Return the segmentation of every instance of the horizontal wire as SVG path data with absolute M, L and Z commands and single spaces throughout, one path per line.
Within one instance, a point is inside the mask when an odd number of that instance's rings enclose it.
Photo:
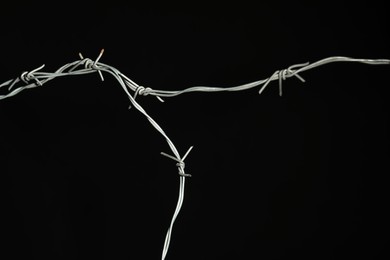
M 30 79 L 34 79 L 36 82 L 21 86 L 22 89 L 40 86 L 49 81 L 57 77 L 76 75 L 82 75 L 97 72 L 101 75 L 102 70 L 106 72 L 111 71 L 116 78 L 121 80 L 135 94 L 144 96 L 149 95 L 155 96 L 159 98 L 164 97 L 172 97 L 191 92 L 221 92 L 226 91 L 230 92 L 246 90 L 261 86 L 260 94 L 270 82 L 278 79 L 281 86 L 281 81 L 293 76 L 297 76 L 301 81 L 305 81 L 297 74 L 329 63 L 338 62 L 354 62 L 375 65 L 386 65 L 390 64 L 390 59 L 360 59 L 340 56 L 328 57 L 310 64 L 308 63 L 294 65 L 286 69 L 276 71 L 272 76 L 268 78 L 231 87 L 194 86 L 180 90 L 163 90 L 148 88 L 139 85 L 133 81 L 114 67 L 106 64 L 90 60 L 92 59 L 87 58 L 70 63 L 63 66 L 53 73 L 39 71 L 42 66 L 27 73 L 27 72 L 22 73 L 21 77 L 13 80 L 9 80 L 1 84 L 0 88 L 6 86 L 13 85 L 10 88 L 22 81 L 23 75 L 28 75 Z M 11 92 L 0 96 L 0 99 L 4 99 L 12 96 L 15 94 Z M 80 65 L 85 65 L 85 68 L 77 69 Z M 103 76 L 100 77 L 103 81 Z M 42 84 L 37 84 L 38 81 Z M 27 79 L 23 81 L 26 83 Z

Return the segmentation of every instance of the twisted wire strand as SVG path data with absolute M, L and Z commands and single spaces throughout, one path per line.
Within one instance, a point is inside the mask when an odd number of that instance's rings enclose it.
M 325 58 L 310 64 L 309 62 L 293 65 L 286 69 L 276 71 L 268 78 L 231 87 L 194 86 L 180 90 L 162 90 L 145 87 L 139 85 L 133 81 L 114 67 L 97 61 L 99 60 L 103 52 L 101 52 L 98 58 L 94 61 L 88 58 L 82 59 L 66 64 L 53 73 L 38 71 L 44 67 L 42 66 L 29 72 L 23 72 L 21 76 L 15 79 L 6 81 L 0 85 L 0 89 L 8 85 L 10 90 L 18 83 L 22 82 L 26 84 L 0 96 L 0 100 L 13 96 L 23 90 L 26 89 L 38 87 L 57 77 L 88 74 L 98 72 L 103 81 L 102 71 L 114 73 L 116 78 L 121 80 L 134 94 L 133 97 L 138 95 L 143 96 L 151 95 L 157 97 L 161 102 L 163 97 L 172 97 L 191 92 L 211 92 L 234 91 L 242 91 L 257 87 L 261 87 L 259 93 L 261 94 L 271 81 L 279 80 L 279 94 L 282 94 L 282 81 L 294 76 L 304 82 L 306 81 L 298 74 L 300 73 L 329 63 L 338 62 L 354 62 L 372 65 L 386 65 L 390 64 L 390 59 L 361 59 L 339 56 Z M 81 69 L 77 69 L 82 65 L 86 66 Z M 33 78 L 35 82 L 29 83 Z
M 99 61 L 103 54 L 104 48 L 95 60 L 85 58 L 79 53 L 80 59 L 66 64 L 59 68 L 54 72 L 42 72 L 44 65 L 30 71 L 25 71 L 17 78 L 6 81 L 0 85 L 0 92 L 6 87 L 8 87 L 5 94 L 0 94 L 0 100 L 12 97 L 27 89 L 41 87 L 48 82 L 58 77 L 85 75 L 85 74 L 98 73 L 102 81 L 104 81 L 103 72 L 110 74 L 116 79 L 128 97 L 131 103 L 130 107 L 136 108 L 165 139 L 173 154 L 174 155 L 170 155 L 161 151 L 162 155 L 175 161 L 178 168 L 179 180 L 179 192 L 176 207 L 167 231 L 162 252 L 162 260 L 166 257 L 169 247 L 174 223 L 181 209 L 184 199 L 185 181 L 186 177 L 191 177 L 190 174 L 185 173 L 185 165 L 184 161 L 193 147 L 191 146 L 183 156 L 181 156 L 174 144 L 157 122 L 150 116 L 136 100 L 136 96 L 155 96 L 159 101 L 164 102 L 163 97 L 172 97 L 191 92 L 206 92 L 241 91 L 251 89 L 256 87 L 260 87 L 259 94 L 263 93 L 266 87 L 273 81 L 279 80 L 279 95 L 282 95 L 282 81 L 292 77 L 296 77 L 303 82 L 306 82 L 299 74 L 299 73 L 333 62 L 355 62 L 372 65 L 390 65 L 390 59 L 359 59 L 340 56 L 328 57 L 310 64 L 309 62 L 293 65 L 285 69 L 275 71 L 270 77 L 260 80 L 232 87 L 221 87 L 195 86 L 180 90 L 159 90 L 141 86 L 133 81 L 114 67 L 100 62 Z
M 242 91 L 261 86 L 259 93 L 260 95 L 265 88 L 271 81 L 278 80 L 281 87 L 281 81 L 294 76 L 304 82 L 306 81 L 298 74 L 300 73 L 329 63 L 338 62 L 354 62 L 372 65 L 390 65 L 390 59 L 359 59 L 347 57 L 339 56 L 335 56 L 322 59 L 311 64 L 308 62 L 300 64 L 293 65 L 286 69 L 281 71 L 277 70 L 271 77 L 265 79 L 247 83 L 240 85 L 232 87 L 220 87 L 200 86 L 196 86 L 188 88 L 181 90 L 159 90 L 155 89 L 149 94 L 158 96 L 163 97 L 171 97 L 180 95 L 185 93 L 196 92 L 212 92 L 235 91 Z

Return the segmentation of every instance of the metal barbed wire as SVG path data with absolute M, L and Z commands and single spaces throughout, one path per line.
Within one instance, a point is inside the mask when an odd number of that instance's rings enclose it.
M 184 161 L 194 146 L 191 146 L 183 156 L 181 156 L 174 144 L 157 122 L 150 116 L 136 100 L 136 96 L 146 96 L 150 95 L 156 97 L 159 101 L 164 102 L 162 98 L 173 97 L 186 93 L 195 92 L 210 92 L 241 91 L 259 87 L 259 95 L 263 92 L 270 82 L 277 80 L 279 81 L 279 96 L 283 95 L 282 81 L 294 76 L 303 82 L 306 81 L 298 74 L 300 73 L 329 63 L 338 62 L 354 62 L 372 65 L 390 65 L 390 59 L 361 59 L 339 56 L 325 58 L 310 64 L 309 62 L 293 65 L 285 69 L 275 71 L 271 76 L 265 79 L 231 87 L 221 87 L 195 86 L 180 90 L 159 90 L 139 85 L 123 74 L 119 70 L 112 66 L 99 62 L 104 52 L 103 48 L 97 58 L 93 60 L 89 58 L 85 58 L 79 53 L 80 59 L 64 65 L 53 72 L 42 72 L 44 65 L 30 71 L 23 72 L 19 77 L 6 81 L 0 85 L 0 90 L 6 93 L 0 95 L 0 100 L 12 97 L 27 89 L 39 87 L 58 77 L 81 75 L 93 73 L 98 73 L 102 81 L 104 81 L 103 72 L 110 74 L 116 79 L 127 95 L 131 104 L 129 108 L 134 107 L 146 117 L 151 124 L 165 139 L 173 154 L 174 155 L 170 155 L 161 151 L 162 155 L 175 161 L 178 168 L 179 180 L 179 193 L 176 207 L 166 234 L 161 258 L 164 260 L 168 252 L 174 223 L 180 211 L 184 201 L 185 181 L 186 177 L 191 177 L 191 174 L 185 173 L 185 165 Z M 17 87 L 16 86 L 21 84 L 25 84 Z

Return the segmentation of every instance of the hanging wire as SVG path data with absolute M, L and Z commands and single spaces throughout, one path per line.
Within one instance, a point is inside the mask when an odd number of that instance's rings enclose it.
M 6 81 L 0 85 L 0 100 L 12 97 L 26 89 L 41 87 L 48 82 L 58 77 L 69 76 L 74 76 L 94 73 L 98 73 L 102 81 L 104 81 L 103 72 L 110 74 L 116 79 L 128 97 L 131 103 L 130 107 L 134 107 L 147 118 L 150 123 L 165 139 L 173 155 L 161 152 L 162 155 L 175 161 L 178 168 L 179 180 L 179 191 L 177 204 L 166 235 L 162 252 L 162 260 L 164 260 L 168 252 L 174 223 L 181 209 L 184 199 L 185 179 L 192 175 L 185 173 L 185 165 L 184 161 L 194 146 L 191 146 L 183 156 L 181 156 L 174 144 L 157 122 L 150 116 L 136 100 L 136 96 L 146 96 L 150 95 L 156 97 L 159 101 L 164 102 L 162 98 L 178 96 L 185 93 L 196 92 L 209 92 L 242 91 L 258 87 L 260 87 L 259 94 L 261 94 L 272 81 L 278 80 L 279 84 L 279 94 L 281 97 L 283 93 L 282 86 L 282 81 L 294 76 L 303 82 L 306 81 L 298 74 L 300 73 L 329 63 L 338 62 L 354 62 L 372 65 L 390 65 L 390 59 L 360 59 L 338 56 L 325 58 L 310 64 L 309 62 L 293 65 L 285 69 L 275 71 L 270 77 L 260 80 L 232 87 L 221 87 L 195 86 L 180 90 L 159 90 L 141 86 L 136 83 L 112 66 L 99 62 L 104 52 L 103 48 L 97 58 L 93 60 L 86 58 L 79 52 L 80 59 L 64 65 L 53 72 L 42 72 L 44 65 L 30 71 L 25 71 L 17 78 Z M 6 94 L 1 94 L 2 90 Z

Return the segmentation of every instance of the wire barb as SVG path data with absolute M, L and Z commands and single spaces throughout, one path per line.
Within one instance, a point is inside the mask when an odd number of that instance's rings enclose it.
M 145 87 L 138 85 L 135 91 L 133 98 L 135 99 L 137 96 L 138 95 L 146 96 L 152 93 L 153 91 L 154 90 L 148 87 L 145 88 Z M 156 97 L 160 102 L 164 102 L 164 101 L 161 97 L 157 96 Z
M 282 81 L 285 80 L 290 77 L 294 76 L 296 77 L 303 82 L 305 82 L 305 81 L 297 72 L 297 70 L 293 70 L 293 69 L 306 66 L 310 63 L 308 62 L 305 63 L 293 65 L 287 68 L 288 69 L 279 70 L 275 71 L 272 75 L 272 76 L 267 79 L 264 84 L 259 91 L 259 94 L 261 94 L 271 81 L 274 80 L 278 79 L 279 83 L 279 95 L 282 96 L 283 92 L 282 85 Z
M 104 52 L 104 48 L 103 50 L 102 48 L 98 56 L 95 61 L 92 61 L 92 60 L 88 58 L 84 58 L 82 54 L 80 52 L 78 53 L 81 60 L 80 63 L 78 63 L 72 68 L 68 71 L 70 72 L 74 71 L 80 64 L 81 63 L 83 63 L 86 70 L 87 69 L 92 69 L 97 71 L 98 72 L 102 82 L 103 80 L 104 82 L 104 78 L 101 71 L 100 67 L 98 66 L 98 62 L 102 56 Z
M 183 157 L 181 158 L 177 158 L 173 156 L 163 152 L 161 152 L 161 156 L 162 155 L 171 159 L 177 161 L 176 167 L 177 166 L 179 171 L 179 175 L 183 177 L 192 177 L 192 175 L 190 174 L 186 174 L 184 170 L 185 166 L 184 159 L 185 161 L 185 159 L 193 148 L 193 146 L 191 146 L 187 151 Z
M 31 80 L 34 79 L 37 86 L 41 86 L 43 85 L 41 81 L 34 75 L 34 73 L 40 70 L 45 67 L 45 64 L 44 64 L 39 67 L 30 71 L 31 72 L 26 71 L 21 74 L 19 78 L 20 78 L 21 82 L 22 80 L 27 86 Z M 12 84 L 9 86 L 8 91 L 10 91 L 17 82 L 17 80 L 14 80 Z
M 152 89 L 148 87 L 146 88 L 142 86 L 138 85 L 136 85 L 136 88 L 134 92 L 133 99 L 135 100 L 138 95 L 146 96 L 149 95 L 152 90 Z M 129 105 L 128 109 L 131 109 L 132 107 L 133 106 Z

